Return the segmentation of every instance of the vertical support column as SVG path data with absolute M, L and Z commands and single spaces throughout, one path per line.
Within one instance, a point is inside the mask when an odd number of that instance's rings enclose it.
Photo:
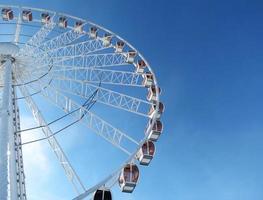
M 11 66 L 11 60 L 7 58 L 2 66 L 4 72 L 3 77 L 4 75 L 4 83 L 2 97 L 1 113 L 0 128 L 0 199 L 3 200 L 8 200 L 8 194 L 9 196 L 8 187 L 9 181 L 8 172 L 9 174 L 8 165 L 8 149 L 9 139 L 10 131 L 11 111 L 12 113 L 11 104 L 11 85 L 12 81 Z
M 18 172 L 17 168 L 17 164 L 18 160 L 15 145 L 15 137 L 16 123 L 14 123 L 15 121 L 15 111 L 16 107 L 14 103 L 14 96 L 12 84 L 11 85 L 10 99 L 11 108 L 10 112 L 9 129 L 9 168 L 10 194 L 10 200 L 17 200 L 18 198 L 18 189 L 17 172 Z M 13 79 L 11 79 L 11 84 L 13 81 Z
M 20 121 L 19 110 L 17 100 L 16 89 L 13 85 L 12 89 L 13 109 L 13 122 L 14 128 L 15 148 L 15 152 L 16 158 L 15 160 L 16 164 L 16 168 L 17 174 L 16 173 L 17 185 L 17 199 L 20 200 L 27 200 L 25 184 L 25 178 L 23 160 L 23 156 L 22 147 L 20 146 L 22 141 L 21 140 L 20 125 Z M 13 77 L 13 82 L 15 81 L 14 78 L 14 74 Z

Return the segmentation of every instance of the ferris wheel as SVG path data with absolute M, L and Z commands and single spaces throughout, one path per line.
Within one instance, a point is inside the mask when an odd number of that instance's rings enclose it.
M 66 175 L 76 192 L 75 200 L 85 199 L 102 200 L 112 200 L 111 188 L 118 184 L 122 192 L 130 193 L 134 191 L 140 177 L 139 168 L 149 165 L 155 154 L 156 144 L 164 128 L 160 119 L 165 107 L 160 101 L 159 97 L 161 90 L 157 83 L 155 75 L 149 64 L 141 54 L 132 45 L 116 34 L 92 22 L 73 16 L 48 10 L 25 7 L 0 5 L 1 9 L 0 32 L 0 96 L 1 111 L 0 146 L 0 200 L 27 200 L 26 185 L 23 160 L 23 146 L 38 142 L 47 142 L 53 151 Z M 86 129 L 95 134 L 125 155 L 124 161 L 109 174 L 92 186 L 87 187 L 70 162 L 56 136 L 71 126 L 79 126 L 81 123 Z M 25 129 L 20 129 L 19 101 L 24 101 L 33 115 L 38 126 Z M 38 99 L 53 105 L 62 115 L 51 121 L 46 120 L 48 109 L 38 105 Z M 40 128 L 43 132 L 43 137 L 29 141 L 24 142 L 21 138 L 24 133 Z M 50 126 L 68 117 L 73 121 L 54 131 Z M 131 122 L 135 128 L 127 131 L 123 122 L 126 114 L 133 117 L 128 119 L 139 119 Z M 133 133 L 135 129 L 137 133 Z

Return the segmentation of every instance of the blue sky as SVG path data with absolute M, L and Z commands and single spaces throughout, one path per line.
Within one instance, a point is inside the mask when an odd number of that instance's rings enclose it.
M 91 20 L 109 29 L 123 37 L 140 50 L 150 63 L 158 78 L 159 83 L 163 90 L 162 99 L 166 106 L 166 110 L 163 119 L 165 130 L 157 146 L 157 153 L 149 168 L 142 168 L 142 176 L 138 186 L 132 195 L 124 195 L 114 189 L 115 199 L 140 200 L 249 200 L 263 200 L 263 162 L 262 158 L 263 148 L 263 108 L 262 104 L 263 96 L 262 90 L 263 82 L 262 76 L 263 72 L 262 66 L 263 60 L 262 52 L 263 40 L 263 1 L 238 1 L 184 0 L 157 1 L 145 0 L 123 1 L 119 0 L 105 1 L 97 0 L 47 1 L 4 1 L 4 3 L 25 5 L 59 11 Z M 43 147 L 33 147 L 41 152 L 39 158 L 44 163 L 41 170 L 27 177 L 32 199 L 67 199 L 73 195 L 71 188 L 63 176 L 63 172 L 55 161 L 51 151 L 47 150 L 47 145 L 43 143 Z M 81 161 L 77 154 L 88 153 L 88 149 L 78 149 L 69 142 L 65 142 L 66 149 L 70 152 L 75 151 L 70 155 L 75 164 Z M 89 179 L 83 166 L 76 165 L 85 181 Z M 32 177 L 38 180 L 42 187 L 36 187 L 37 183 L 30 181 Z M 24 118 L 25 123 L 30 124 L 32 119 Z M 31 160 L 31 166 L 38 167 L 37 163 Z M 83 137 L 79 132 L 77 137 Z M 35 196 L 41 193 L 41 198 Z

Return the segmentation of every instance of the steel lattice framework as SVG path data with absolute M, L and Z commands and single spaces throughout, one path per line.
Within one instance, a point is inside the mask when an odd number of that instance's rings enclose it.
M 112 188 L 117 182 L 122 169 L 129 163 L 138 163 L 138 152 L 149 138 L 150 133 L 159 119 L 160 108 L 159 96 L 160 92 L 155 75 L 149 64 L 138 50 L 118 35 L 92 22 L 65 14 L 47 10 L 25 7 L 0 5 L 2 17 L 0 21 L 0 60 L 1 64 L 0 73 L 0 102 L 1 106 L 0 133 L 0 200 L 27 200 L 25 173 L 23 161 L 23 146 L 26 142 L 22 141 L 23 131 L 20 127 L 20 115 L 17 101 L 25 101 L 38 126 L 42 130 L 44 139 L 49 144 L 66 175 L 76 192 L 75 200 L 87 198 L 101 187 Z M 68 158 L 45 117 L 45 111 L 39 107 L 37 99 L 40 98 L 78 122 L 82 123 L 90 130 L 125 154 L 127 158 L 117 169 L 92 187 L 85 186 Z M 97 110 L 87 106 L 83 101 L 107 108 L 107 114 L 113 111 L 127 114 L 147 122 L 142 128 L 140 137 L 134 137 L 133 133 L 128 133 L 120 124 L 116 125 L 106 117 L 96 112 Z M 152 115 L 148 114 L 151 108 L 155 109 Z

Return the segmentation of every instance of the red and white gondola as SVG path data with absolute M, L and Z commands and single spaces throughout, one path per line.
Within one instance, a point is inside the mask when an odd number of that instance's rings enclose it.
M 33 20 L 33 15 L 31 10 L 23 10 L 22 13 L 22 21 L 27 22 L 29 22 Z
M 81 21 L 76 21 L 75 24 L 74 28 L 75 32 L 79 33 L 80 34 L 84 33 L 83 32 L 83 22 Z
M 103 46 L 106 47 L 110 46 L 112 38 L 112 35 L 107 33 L 105 33 L 103 39 Z
M 127 54 L 127 63 L 131 64 L 134 63 L 136 55 L 137 55 L 136 51 L 132 50 L 129 50 Z
M 11 8 L 3 8 L 1 14 L 2 12 L 2 19 L 5 21 L 13 20 L 14 16 L 13 12 Z
M 160 120 L 156 120 L 155 123 L 154 123 L 152 128 L 151 129 L 152 120 L 153 119 L 151 119 L 148 124 L 146 129 L 146 133 L 148 133 L 149 130 L 148 140 L 155 141 L 157 141 L 159 138 L 163 130 L 163 125 L 161 121 Z
M 122 191 L 122 192 L 131 193 L 132 193 L 136 186 L 139 178 L 139 168 L 134 164 L 127 164 L 122 170 L 119 177 L 119 184 Z
M 50 13 L 42 13 L 41 16 L 41 22 L 42 24 L 46 24 L 50 23 L 51 18 L 49 14 Z
M 115 51 L 116 53 L 120 53 L 124 51 L 123 50 L 125 43 L 122 41 L 118 41 L 116 42 Z
M 158 111 L 155 109 L 157 109 L 157 105 L 156 104 L 152 104 L 152 105 L 148 113 L 149 118 L 150 118 L 152 119 L 156 111 L 157 111 L 156 116 L 157 119 L 160 119 L 162 114 L 163 114 L 165 108 L 163 103 L 161 102 L 159 102 Z
M 135 68 L 135 72 L 141 74 L 143 73 L 145 68 L 146 68 L 146 64 L 144 60 L 139 60 L 137 63 L 136 67 Z
M 148 88 L 148 92 L 147 99 L 148 101 L 153 102 L 157 101 L 157 91 L 155 86 L 152 86 Z M 161 94 L 161 89 L 162 88 L 158 87 L 159 94 Z
M 98 34 L 98 30 L 97 27 L 93 26 L 90 28 L 89 34 L 90 38 L 96 39 Z
M 149 140 L 145 142 L 142 146 L 137 154 L 138 159 L 141 165 L 147 165 L 145 166 L 149 165 L 149 164 L 153 158 L 155 153 L 155 146 L 153 142 Z
M 59 26 L 61 28 L 67 28 L 68 24 L 68 21 L 66 17 L 60 16 L 62 17 L 59 17 L 58 27 Z
M 142 75 L 143 79 L 142 84 L 144 87 L 151 87 L 152 86 L 154 82 L 153 81 L 153 74 L 151 72 L 147 72 L 143 74 Z

